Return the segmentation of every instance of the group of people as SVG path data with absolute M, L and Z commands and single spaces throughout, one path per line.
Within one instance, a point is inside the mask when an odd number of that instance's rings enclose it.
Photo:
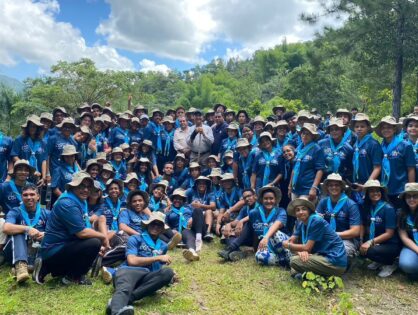
M 251 117 L 245 109 L 234 111 L 219 103 L 204 114 L 200 109 L 179 107 L 164 112 L 139 105 L 122 113 L 115 113 L 111 107 L 96 103 L 80 105 L 76 121 L 61 106 L 39 116 L 31 114 L 22 126 L 22 134 L 14 139 L 0 133 L 0 202 L 3 217 L 0 221 L 0 259 L 12 264 L 18 284 L 27 281 L 31 272 L 35 283 L 44 284 L 46 276 L 61 277 L 63 284 L 91 285 L 88 272 L 94 277 L 100 274 L 106 283 L 114 282 L 115 292 L 108 305 L 108 314 L 133 314 L 132 303 L 175 281 L 175 273 L 168 267 L 172 260 L 168 252 L 181 247 L 184 258 L 191 262 L 201 260 L 202 244 L 218 237 L 225 248 L 218 253 L 223 261 L 235 261 L 245 258 L 248 252 L 241 250 L 243 246 L 253 247 L 256 263 L 289 268 L 292 276 L 299 279 L 306 270 L 325 276 L 344 274 L 349 271 L 356 259 L 367 257 L 369 269 L 378 271 L 380 277 L 389 277 L 398 267 L 412 279 L 418 279 L 418 107 L 400 122 L 390 116 L 383 117 L 374 127 L 367 115 L 356 110 L 338 109 L 334 115 L 329 112 L 322 118 L 316 110 L 293 112 L 278 104 L 269 117 Z

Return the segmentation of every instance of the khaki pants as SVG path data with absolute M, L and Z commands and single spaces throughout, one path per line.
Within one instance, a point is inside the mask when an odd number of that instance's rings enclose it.
M 311 254 L 307 262 L 303 262 L 298 255 L 292 256 L 290 260 L 290 267 L 297 271 L 297 272 L 302 273 L 309 271 L 319 275 L 329 276 L 333 275 L 340 276 L 345 272 L 346 268 L 344 267 L 340 267 L 332 265 L 327 259 L 326 257 L 315 254 Z

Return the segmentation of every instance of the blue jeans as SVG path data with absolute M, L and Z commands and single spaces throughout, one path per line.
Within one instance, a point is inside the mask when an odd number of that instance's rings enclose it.
M 418 280 L 418 254 L 406 247 L 403 247 L 402 252 L 401 250 L 399 261 L 399 265 L 400 269 L 408 275 L 411 279 Z
M 15 235 L 9 236 L 4 249 L 6 260 L 10 262 L 14 265 L 16 262 L 21 261 L 27 262 L 29 265 L 33 265 L 35 257 L 36 257 L 37 249 L 32 247 L 26 239 L 26 234 L 17 234 Z

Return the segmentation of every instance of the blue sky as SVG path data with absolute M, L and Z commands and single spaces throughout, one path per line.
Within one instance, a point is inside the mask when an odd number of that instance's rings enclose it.
M 19 79 L 47 74 L 51 66 L 59 60 L 74 61 L 84 57 L 90 58 L 95 61 L 98 68 L 104 70 L 159 71 L 165 73 L 173 69 L 183 71 L 191 68 L 197 64 L 206 64 L 214 58 L 250 58 L 256 49 L 273 47 L 278 44 L 286 37 L 288 42 L 304 41 L 313 38 L 313 33 L 322 26 L 313 27 L 300 21 L 299 16 L 301 12 L 318 12 L 319 8 L 317 1 L 310 0 L 152 0 L 8 0 L 1 0 L 0 5 L 0 19 L 3 23 L 0 32 L 0 73 Z

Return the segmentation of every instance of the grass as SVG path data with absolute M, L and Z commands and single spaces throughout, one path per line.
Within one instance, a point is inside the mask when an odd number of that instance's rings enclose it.
M 177 284 L 159 292 L 155 295 L 135 303 L 136 313 L 141 314 L 315 314 L 340 314 L 344 313 L 373 314 L 418 314 L 416 299 L 418 295 L 418 287 L 416 283 L 409 282 L 406 277 L 399 272 L 388 279 L 380 279 L 362 265 L 344 278 L 345 288 L 330 295 L 307 295 L 301 287 L 299 282 L 290 278 L 288 271 L 279 268 L 258 266 L 252 257 L 236 263 L 221 263 L 216 253 L 222 247 L 217 243 L 204 246 L 200 262 L 188 263 L 182 258 L 180 249 L 172 253 L 174 260 L 172 267 L 178 274 L 181 280 Z M 92 287 L 71 286 L 65 288 L 57 279 L 48 280 L 45 286 L 38 286 L 31 281 L 18 287 L 10 274 L 10 268 L 2 266 L 0 270 L 0 314 L 104 314 L 105 306 L 113 291 L 113 287 L 104 285 L 100 279 L 95 280 Z

